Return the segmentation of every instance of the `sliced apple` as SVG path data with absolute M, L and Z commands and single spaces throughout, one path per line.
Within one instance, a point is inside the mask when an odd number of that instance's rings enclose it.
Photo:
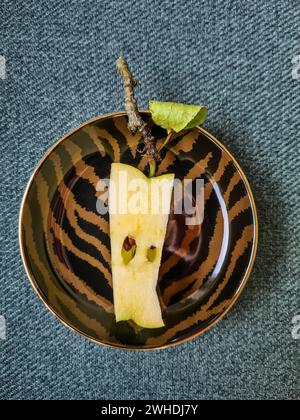
M 112 265 L 113 286 L 115 315 L 117 321 L 132 320 L 138 325 L 145 328 L 161 328 L 164 324 L 156 289 L 158 277 L 170 208 L 174 179 L 174 174 L 169 174 L 153 178 L 148 178 L 139 170 L 129 165 L 114 163 L 111 168 L 109 195 L 110 219 L 110 230 Z

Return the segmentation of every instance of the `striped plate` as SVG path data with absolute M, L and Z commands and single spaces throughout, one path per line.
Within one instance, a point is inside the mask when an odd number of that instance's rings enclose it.
M 254 200 L 246 178 L 236 161 L 220 143 L 200 127 L 179 135 L 164 153 L 157 174 L 175 173 L 177 178 L 204 179 L 205 215 L 201 227 L 188 228 L 178 219 L 170 219 L 159 279 L 158 290 L 166 326 L 160 329 L 143 329 L 130 322 L 115 323 L 110 259 L 109 216 L 99 216 L 96 207 L 101 181 L 109 177 L 111 162 L 127 163 L 145 171 L 148 161 L 137 152 L 137 145 L 140 140 L 139 134 L 132 136 L 127 129 L 127 119 L 125 113 L 116 113 L 89 121 L 56 143 L 38 165 L 26 189 L 20 214 L 20 244 L 23 261 L 29 278 L 34 288 L 46 306 L 65 324 L 73 330 L 98 343 L 120 348 L 137 349 L 149 349 L 162 348 L 183 342 L 202 333 L 223 317 L 235 302 L 245 285 L 253 265 L 257 246 L 257 218 Z M 165 131 L 153 125 L 153 133 L 160 142 L 165 136 Z M 143 111 L 143 116 L 151 123 L 149 113 Z

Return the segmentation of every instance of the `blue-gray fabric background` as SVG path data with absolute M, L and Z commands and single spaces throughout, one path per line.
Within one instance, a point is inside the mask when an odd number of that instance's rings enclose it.
M 299 106 L 300 82 L 292 78 L 292 58 L 300 53 L 300 5 L 298 0 L 197 0 L 50 1 L 44 0 L 2 0 L 0 7 L 0 52 L 7 60 L 7 78 L 0 81 L 0 160 L 1 273 L 0 296 L 0 314 L 6 318 L 7 340 L 0 342 L 0 399 L 299 399 L 299 341 L 292 339 L 292 318 L 300 312 L 299 291 L 299 151 Z M 257 202 L 260 225 L 260 245 L 254 270 L 244 293 L 232 311 L 215 327 L 203 336 L 181 346 L 161 351 L 143 353 L 119 351 L 92 344 L 66 328 L 47 311 L 30 286 L 21 262 L 18 243 L 18 217 L 21 198 L 28 179 L 38 161 L 54 142 L 73 128 L 92 117 L 123 109 L 122 90 L 114 62 L 120 51 L 126 56 L 140 81 L 138 96 L 140 107 L 147 107 L 148 98 L 207 104 L 210 113 L 205 127 L 218 137 L 236 157 L 248 176 Z

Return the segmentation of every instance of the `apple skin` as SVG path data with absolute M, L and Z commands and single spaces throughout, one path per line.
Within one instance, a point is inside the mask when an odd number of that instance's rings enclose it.
M 174 179 L 174 174 L 169 174 L 158 177 L 148 178 L 139 170 L 129 165 L 118 163 L 112 163 L 111 170 L 109 196 L 110 218 L 111 259 L 115 314 L 117 322 L 121 321 L 132 320 L 142 328 L 160 328 L 164 326 L 161 309 L 156 289 L 164 242 L 170 210 Z M 123 249 L 124 242 L 128 237 L 133 238 L 136 244 L 134 256 L 129 262 L 124 260 Z M 157 200 L 157 192 L 162 200 Z M 150 191 L 157 191 L 154 195 Z M 130 188 L 136 185 L 136 189 Z

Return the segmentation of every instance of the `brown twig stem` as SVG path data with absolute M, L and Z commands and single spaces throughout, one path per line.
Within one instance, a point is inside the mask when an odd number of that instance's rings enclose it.
M 160 155 L 157 149 L 156 144 L 156 140 L 152 134 L 149 126 L 143 119 L 140 114 L 138 110 L 137 101 L 135 97 L 134 89 L 138 82 L 133 76 L 130 70 L 127 62 L 125 58 L 121 56 L 118 59 L 116 63 L 117 68 L 123 81 L 125 102 L 125 109 L 127 113 L 128 117 L 128 129 L 134 134 L 138 131 L 140 132 L 142 137 L 143 143 L 143 149 L 139 151 L 148 157 L 150 162 L 154 160 L 155 161 L 160 161 Z

